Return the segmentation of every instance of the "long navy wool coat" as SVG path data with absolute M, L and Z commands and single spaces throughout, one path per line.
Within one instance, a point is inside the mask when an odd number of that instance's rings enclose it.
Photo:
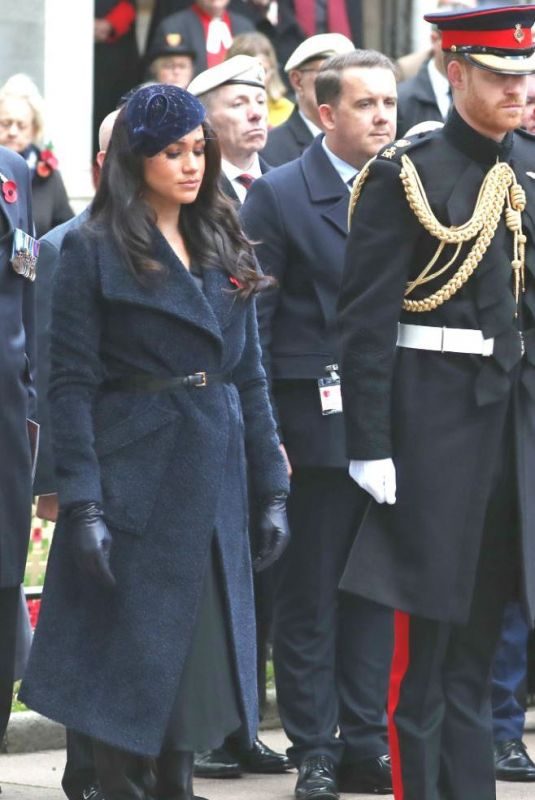
M 159 752 L 191 638 L 213 534 L 217 537 L 246 735 L 253 736 L 257 725 L 257 695 L 255 675 L 255 635 L 247 509 L 247 467 L 252 489 L 260 499 L 289 488 L 269 403 L 257 336 L 254 301 L 239 299 L 227 273 L 216 267 L 205 270 L 204 294 L 156 230 L 154 255 L 168 272 L 161 282 L 146 288 L 128 271 L 106 233 L 95 235 L 83 228 L 67 235 L 54 290 L 51 353 L 50 403 L 61 507 L 80 501 L 100 501 L 113 539 L 111 566 L 118 582 L 115 590 L 105 591 L 76 569 L 60 514 L 49 561 L 40 619 L 21 696 L 31 708 L 74 729 L 131 752 L 153 755 Z M 139 372 L 168 377 L 197 373 L 231 373 L 233 382 L 144 395 L 104 389 L 103 380 Z

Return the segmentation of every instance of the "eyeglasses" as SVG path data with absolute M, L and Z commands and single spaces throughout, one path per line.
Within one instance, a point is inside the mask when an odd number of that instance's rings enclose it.
M 320 70 L 320 68 L 315 68 L 309 67 L 311 68 L 298 68 L 298 71 L 304 73 L 318 73 Z

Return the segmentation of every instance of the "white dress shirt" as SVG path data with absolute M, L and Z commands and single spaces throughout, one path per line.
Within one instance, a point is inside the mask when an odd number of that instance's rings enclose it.
M 244 174 L 250 175 L 255 179 L 259 178 L 262 174 L 258 154 L 255 153 L 251 166 L 247 169 L 239 168 L 222 157 L 221 166 L 223 172 L 231 184 L 238 197 L 241 204 L 245 201 L 247 190 L 237 178 Z

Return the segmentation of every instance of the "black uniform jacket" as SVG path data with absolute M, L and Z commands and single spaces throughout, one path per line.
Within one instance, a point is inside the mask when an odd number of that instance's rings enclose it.
M 35 396 L 31 376 L 34 360 L 34 295 L 31 281 L 14 272 L 11 262 L 14 229 L 19 228 L 31 234 L 33 230 L 31 214 L 31 193 L 29 172 L 23 158 L 4 148 L 0 148 L 0 172 L 3 178 L 16 184 L 16 200 L 8 203 L 0 187 L 0 425 L 0 588 L 17 586 L 23 580 L 31 521 L 32 477 L 30 448 L 27 427 L 27 418 L 34 415 Z
M 324 368 L 337 361 L 336 303 L 342 272 L 347 230 L 348 189 L 331 164 L 323 149 L 320 136 L 300 159 L 271 171 L 251 187 L 240 215 L 246 234 L 257 243 L 256 251 L 262 270 L 277 278 L 279 288 L 262 293 L 258 300 L 259 323 L 264 363 L 273 383 L 273 391 L 284 441 L 292 464 L 304 466 L 346 467 L 342 414 L 322 416 L 317 379 L 328 376 Z
M 347 566 L 342 587 L 412 614 L 460 623 L 468 617 L 492 473 L 498 455 L 509 403 L 513 402 L 525 594 L 531 618 L 535 618 L 535 495 L 531 487 L 535 462 L 535 247 L 535 139 L 524 132 L 510 133 L 500 145 L 478 134 L 453 110 L 443 129 L 404 145 L 387 148 L 373 163 L 357 204 L 349 239 L 339 309 L 342 358 L 342 389 L 346 423 L 348 456 L 353 459 L 393 458 L 397 475 L 397 500 L 394 506 L 371 504 Z M 502 220 L 477 270 L 455 296 L 432 312 L 420 313 L 400 312 L 407 280 L 417 276 L 435 252 L 437 243 L 420 225 L 408 204 L 400 178 L 400 158 L 406 152 L 418 170 L 434 214 L 445 225 L 459 225 L 471 218 L 482 181 L 497 158 L 510 162 L 527 195 L 527 207 L 522 216 L 527 242 L 527 290 L 523 297 L 520 317 L 516 319 L 511 275 L 512 237 Z M 488 357 L 396 348 L 397 326 L 399 320 L 413 324 L 482 330 L 486 338 L 495 337 L 494 355 Z M 453 275 L 452 269 L 434 281 L 418 288 L 413 298 L 428 296 Z M 526 352 L 523 358 L 518 326 L 525 329 Z
M 404 136 L 409 129 L 420 122 L 429 121 L 444 121 L 440 111 L 429 75 L 427 60 L 414 77 L 401 83 L 398 88 L 398 119 L 397 128 L 398 136 Z
M 286 122 L 274 128 L 269 132 L 267 143 L 261 154 L 271 166 L 279 166 L 299 157 L 312 142 L 314 138 L 312 133 L 303 120 L 296 106 Z

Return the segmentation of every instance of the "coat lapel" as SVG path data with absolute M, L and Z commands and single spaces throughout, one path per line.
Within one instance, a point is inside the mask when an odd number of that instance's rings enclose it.
M 305 181 L 308 187 L 311 202 L 322 206 L 320 212 L 322 217 L 328 221 L 345 238 L 347 234 L 347 217 L 350 194 L 347 188 L 330 162 L 323 149 L 320 136 L 316 138 L 311 146 L 302 156 L 302 165 Z

